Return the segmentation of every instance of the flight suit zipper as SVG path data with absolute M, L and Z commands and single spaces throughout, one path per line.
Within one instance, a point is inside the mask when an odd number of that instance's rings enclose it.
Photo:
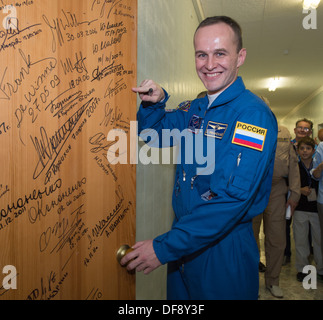
M 237 159 L 237 167 L 239 167 L 241 159 L 242 154 L 240 152 Z
M 199 173 L 201 174 L 198 174 L 192 177 L 191 180 L 191 188 L 193 191 L 194 185 L 194 183 L 197 177 L 210 168 L 208 168 L 208 167 L 206 168 Z M 201 128 L 203 134 L 205 121 L 206 114 L 212 107 L 211 105 L 208 109 L 207 107 L 204 113 L 204 117 L 202 119 Z M 183 177 L 183 179 L 184 181 L 186 181 L 186 177 L 185 176 L 185 180 L 184 179 Z
M 191 188 L 193 191 L 194 183 L 194 182 L 198 176 L 199 175 L 195 175 L 195 176 L 191 178 Z
M 202 173 L 209 169 L 208 167 L 206 168 L 205 169 L 201 171 L 201 173 L 196 175 L 191 178 L 191 188 L 193 191 L 194 185 L 194 183 L 197 177 Z M 210 108 L 206 108 L 202 122 L 201 129 L 203 133 L 204 130 L 204 126 L 206 114 L 211 108 L 213 106 L 208 107 Z
M 194 183 L 195 181 L 198 176 L 203 175 L 201 174 L 207 170 L 209 170 L 209 167 L 206 167 L 206 169 L 205 167 L 203 171 L 202 169 L 200 173 L 196 175 L 191 178 L 191 188 L 193 191 Z

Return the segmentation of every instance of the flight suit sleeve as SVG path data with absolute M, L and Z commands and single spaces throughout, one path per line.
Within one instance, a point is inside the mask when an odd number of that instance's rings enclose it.
M 153 244 L 156 255 L 162 264 L 179 259 L 184 256 L 192 254 L 221 239 L 238 224 L 244 221 L 250 221 L 255 216 L 263 211 L 267 204 L 270 192 L 277 138 L 277 123 L 275 117 L 265 112 L 254 110 L 242 114 L 238 120 L 258 127 L 265 128 L 267 132 L 262 151 L 232 143 L 224 143 L 222 150 L 214 171 L 210 178 L 210 190 L 215 196 L 208 201 L 204 201 L 195 186 L 187 196 L 187 202 L 193 203 L 191 212 L 183 216 L 175 223 L 170 231 L 155 238 Z M 235 124 L 230 134 L 233 141 Z M 203 177 L 197 177 L 196 183 L 203 180 Z
M 137 113 L 138 127 L 138 131 L 139 135 L 150 147 L 154 147 L 158 148 L 163 147 L 171 147 L 177 144 L 177 137 L 175 133 L 173 140 L 165 142 L 163 139 L 163 130 L 167 129 L 171 131 L 175 129 L 179 132 L 185 128 L 186 118 L 188 112 L 181 110 L 181 108 L 171 109 L 166 110 L 166 104 L 169 99 L 168 93 L 164 90 L 165 95 L 165 99 L 158 103 L 154 104 L 143 102 L 140 107 Z M 187 101 L 185 105 L 190 106 L 191 101 Z

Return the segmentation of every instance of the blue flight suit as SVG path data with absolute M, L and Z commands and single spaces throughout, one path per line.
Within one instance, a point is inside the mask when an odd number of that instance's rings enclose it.
M 267 105 L 258 97 L 245 88 L 243 80 L 239 77 L 232 85 L 222 92 L 208 109 L 208 96 L 184 103 L 175 110 L 164 110 L 169 97 L 167 92 L 165 100 L 154 105 L 143 101 L 137 114 L 139 134 L 150 131 L 144 129 L 153 129 L 158 133 L 157 137 L 141 135 L 147 142 L 160 147 L 168 146 L 163 139 L 162 130 L 165 129 L 191 132 L 194 138 L 188 139 L 188 143 L 193 144 L 193 148 L 187 149 L 181 143 L 181 162 L 177 164 L 172 203 L 175 214 L 174 222 L 170 231 L 155 238 L 153 244 L 156 255 L 162 264 L 168 263 L 167 298 L 172 299 L 240 299 L 257 299 L 259 284 L 258 272 L 259 254 L 252 230 L 252 218 L 263 212 L 267 205 L 270 193 L 278 131 L 276 118 Z M 213 166 L 206 175 L 201 162 L 197 163 L 196 159 L 201 153 L 212 153 Z M 179 135 L 170 141 L 169 145 L 178 144 L 184 137 Z M 193 160 L 186 154 L 188 149 L 194 155 Z M 209 140 L 213 143 L 213 149 L 207 148 Z

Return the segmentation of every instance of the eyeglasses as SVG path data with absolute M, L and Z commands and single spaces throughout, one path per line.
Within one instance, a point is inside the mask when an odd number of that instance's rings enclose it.
M 304 132 L 308 132 L 312 130 L 311 129 L 306 127 L 296 127 L 296 129 L 306 131 Z

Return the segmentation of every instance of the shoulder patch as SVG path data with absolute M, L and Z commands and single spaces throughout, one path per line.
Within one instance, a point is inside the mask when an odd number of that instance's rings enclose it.
M 180 104 L 179 105 L 177 109 L 178 110 L 185 111 L 183 112 L 188 112 L 190 109 L 192 101 L 185 101 Z
M 265 140 L 267 133 L 267 129 L 266 129 L 249 124 L 244 123 L 240 122 L 237 122 L 235 130 L 232 141 L 233 144 L 235 144 L 243 146 L 260 151 L 263 151 Z

